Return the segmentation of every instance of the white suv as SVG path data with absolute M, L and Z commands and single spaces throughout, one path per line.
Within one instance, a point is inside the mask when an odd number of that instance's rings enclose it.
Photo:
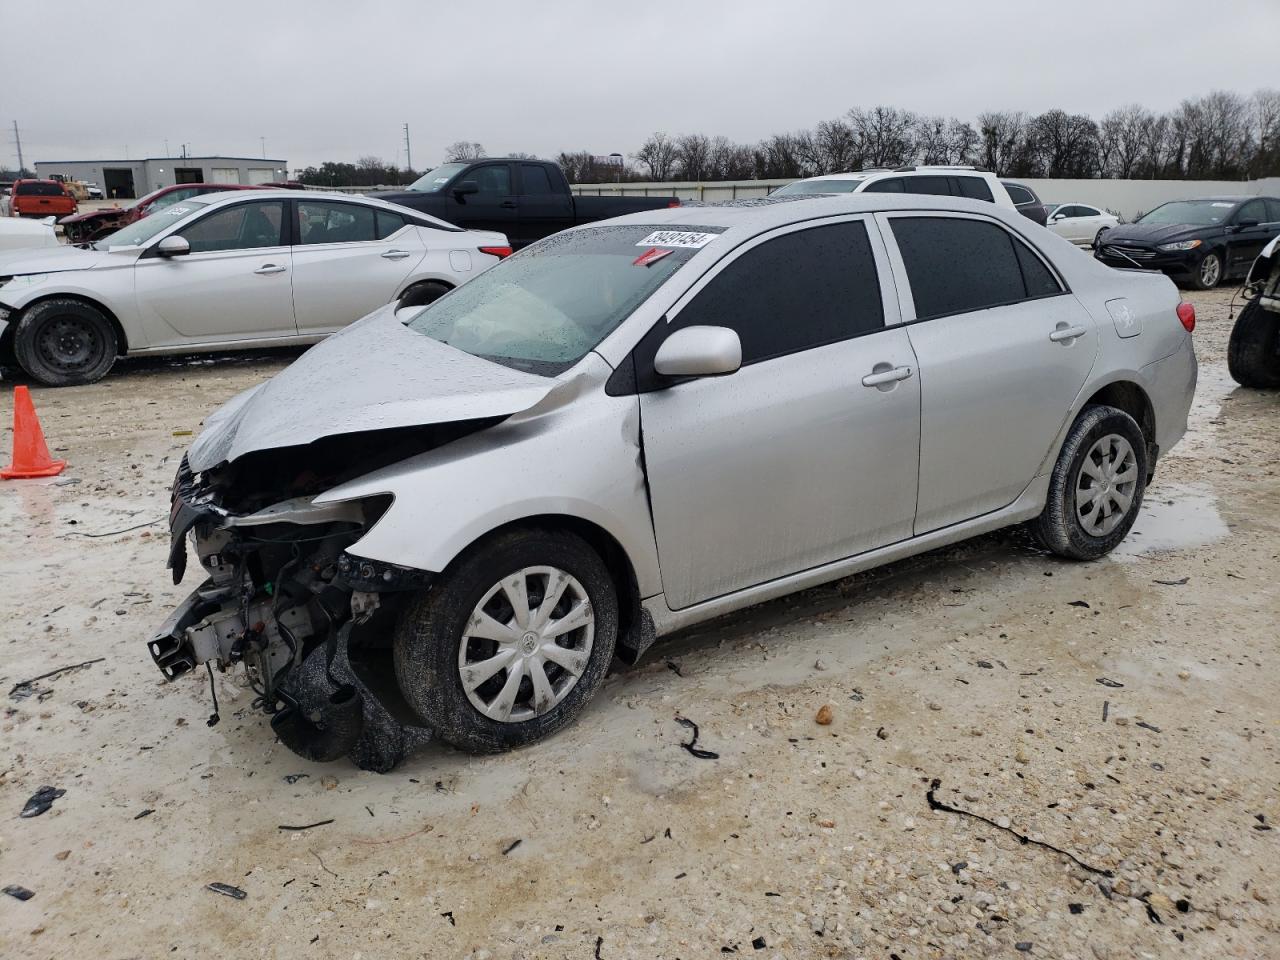
M 772 196 L 872 192 L 884 192 L 955 196 L 987 201 L 1010 210 L 1017 209 L 1007 190 L 995 174 L 969 166 L 933 165 L 913 165 L 894 168 L 873 168 L 855 172 L 834 174 L 795 181 L 773 192 Z

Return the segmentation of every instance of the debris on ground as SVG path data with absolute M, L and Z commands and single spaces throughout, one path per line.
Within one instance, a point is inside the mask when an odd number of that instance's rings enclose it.
M 104 661 L 103 656 L 59 668 L 29 679 L 16 683 L 10 690 L 8 696 L 13 699 L 22 699 L 34 692 L 34 685 L 37 681 L 54 678 L 63 673 L 74 670 Z
M 1109 688 L 1123 688 L 1124 684 L 1106 677 L 1100 677 L 1094 682 Z
M 829 725 L 833 722 L 834 716 L 833 709 L 830 704 L 824 704 L 817 712 L 815 718 L 815 722 L 820 725 Z
M 22 901 L 30 900 L 35 894 L 33 891 L 19 885 L 8 885 L 3 888 L 3 893 Z
M 237 887 L 219 882 L 212 882 L 206 885 L 206 889 L 237 900 L 246 900 L 247 894 L 245 891 Z
M 26 819 L 37 817 L 48 811 L 52 806 L 55 800 L 65 795 L 65 790 L 46 785 L 39 788 L 28 800 L 20 813 L 20 817 Z
M 325 820 L 303 825 L 278 825 L 278 829 L 284 831 L 304 831 L 334 823 L 334 819 L 330 818 Z
M 719 754 L 715 752 L 696 747 L 699 737 L 699 727 L 693 720 L 677 715 L 676 722 L 692 730 L 692 737 L 690 741 L 680 745 L 695 758 L 712 760 L 719 759 Z

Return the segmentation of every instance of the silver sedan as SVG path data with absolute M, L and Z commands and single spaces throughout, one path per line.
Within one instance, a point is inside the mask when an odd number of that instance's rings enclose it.
M 282 741 L 317 761 L 348 755 L 365 767 L 387 769 L 426 731 L 469 751 L 493 751 L 529 742 L 562 727 L 585 707 L 615 656 L 634 661 L 658 636 L 727 612 L 1011 524 L 1026 523 L 1050 551 L 1082 562 L 1105 556 L 1131 529 L 1158 459 L 1182 437 L 1196 380 L 1192 311 L 1165 277 L 1108 270 L 1014 212 L 951 197 L 866 194 L 794 198 L 651 212 L 575 229 L 539 242 L 425 308 L 384 309 L 317 347 L 272 380 L 234 399 L 208 420 L 175 481 L 170 564 L 181 579 L 190 542 L 206 579 L 150 641 L 151 656 L 170 679 L 204 664 L 244 664 Z M 395 674 L 390 687 L 369 680 L 381 667 Z

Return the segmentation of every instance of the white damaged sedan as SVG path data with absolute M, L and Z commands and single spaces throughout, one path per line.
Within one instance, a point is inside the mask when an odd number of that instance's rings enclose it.
M 424 305 L 475 276 L 511 252 L 503 234 L 465 230 L 405 208 L 374 199 L 312 192 L 247 190 L 205 195 L 173 204 L 94 243 L 0 256 L 0 362 L 15 362 L 34 380 L 53 387 L 89 383 L 104 377 L 121 355 L 190 353 L 312 343 L 389 302 Z
M 800 197 L 644 213 L 574 229 L 537 243 L 427 307 L 381 310 L 316 347 L 285 371 L 218 410 L 184 459 L 174 485 L 169 563 L 178 582 L 192 547 L 205 579 L 150 640 L 150 654 L 166 677 L 243 665 L 280 740 L 303 756 L 389 770 L 418 739 L 434 734 L 465 750 L 494 751 L 528 743 L 563 727 L 585 707 L 615 656 L 634 661 L 656 637 L 729 611 L 1023 521 L 1050 551 L 1079 561 L 1104 557 L 1130 530 L 1157 462 L 1183 435 L 1197 375 L 1191 309 L 1166 277 L 1108 270 L 1019 215 L 978 201 L 936 196 L 862 194 L 842 197 Z

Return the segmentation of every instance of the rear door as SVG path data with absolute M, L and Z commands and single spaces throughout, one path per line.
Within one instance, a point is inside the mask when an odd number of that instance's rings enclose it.
M 518 248 L 574 225 L 574 210 L 567 183 L 560 174 L 540 164 L 522 162 L 517 165 L 519 174 L 518 219 L 515 226 L 506 231 L 513 247 Z
M 897 320 L 897 303 L 886 297 L 880 281 L 889 271 L 874 222 L 860 216 L 818 226 L 796 225 L 748 242 L 699 282 L 635 349 L 644 455 L 665 597 L 673 610 L 908 538 L 915 507 L 918 454 L 919 381 L 906 331 L 884 323 Z M 744 366 L 729 376 L 669 382 L 652 373 L 653 356 L 669 333 L 689 325 L 726 326 L 739 332 Z
M 299 335 L 307 336 L 331 333 L 390 302 L 426 253 L 417 230 L 408 226 L 399 214 L 353 201 L 298 199 L 294 204 L 297 211 L 296 242 L 292 249 L 293 269 L 293 298 Z
M 919 363 L 921 399 L 920 480 L 914 533 L 918 535 L 990 512 L 1010 504 L 1035 477 L 1097 357 L 1099 342 L 1095 323 L 1042 256 L 997 221 L 969 214 L 881 214 L 910 339 Z
M 1227 238 L 1228 253 L 1227 276 L 1245 275 L 1267 242 L 1280 231 L 1280 223 L 1270 223 L 1266 202 L 1262 197 L 1245 202 L 1233 216 Z M 1256 221 L 1250 225 L 1247 221 Z
M 285 241 L 285 201 L 276 199 L 222 205 L 174 233 L 187 239 L 191 249 L 188 255 L 166 258 L 144 254 L 134 267 L 136 299 L 151 347 L 295 336 L 289 247 Z M 167 215 L 183 216 L 180 204 L 168 208 Z

